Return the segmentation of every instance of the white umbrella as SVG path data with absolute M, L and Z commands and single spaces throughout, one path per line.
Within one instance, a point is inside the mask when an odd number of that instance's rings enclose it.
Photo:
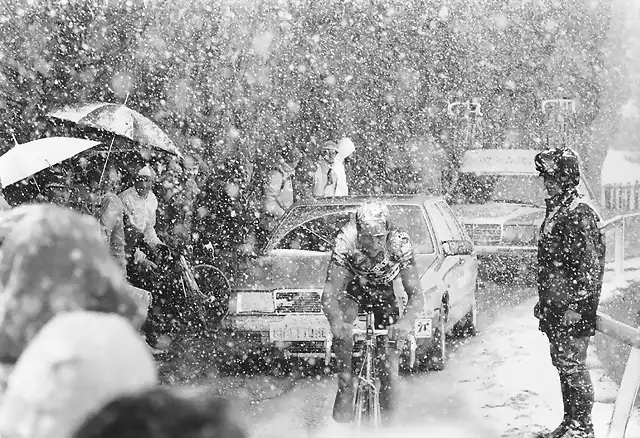
M 77 124 L 101 129 L 121 136 L 150 147 L 182 157 L 181 153 L 175 144 L 157 124 L 136 111 L 121 104 L 107 103 L 94 103 L 85 105 L 68 107 L 48 113 L 49 117 L 70 121 Z
M 100 144 L 100 142 L 84 139 L 65 137 L 48 137 L 17 145 L 0 157 L 0 181 L 4 187 L 29 177 L 39 172 Z

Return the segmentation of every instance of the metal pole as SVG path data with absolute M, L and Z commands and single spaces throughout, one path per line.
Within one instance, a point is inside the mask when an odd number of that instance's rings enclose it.
M 617 395 L 608 431 L 606 437 L 609 438 L 624 438 L 629 419 L 635 402 L 640 384 L 640 349 L 632 347 L 627 363 Z M 640 325 L 640 312 L 637 313 L 637 325 Z
M 616 228 L 615 235 L 615 274 L 618 280 L 622 281 L 624 276 L 624 218 L 622 218 L 622 224 Z

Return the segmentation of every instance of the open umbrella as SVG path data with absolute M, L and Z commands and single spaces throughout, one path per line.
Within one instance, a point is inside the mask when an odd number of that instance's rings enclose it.
M 29 177 L 39 172 L 100 144 L 100 142 L 84 139 L 65 137 L 48 137 L 17 145 L 0 157 L 0 181 L 4 187 Z
M 136 111 L 121 104 L 105 103 L 95 103 L 83 105 L 66 107 L 47 114 L 51 117 L 72 122 L 82 126 L 89 126 L 113 133 L 144 145 L 182 157 L 180 151 L 171 139 L 155 123 Z

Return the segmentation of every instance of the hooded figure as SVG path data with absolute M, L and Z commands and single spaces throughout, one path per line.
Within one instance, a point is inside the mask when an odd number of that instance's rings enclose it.
M 564 415 L 561 423 L 555 430 L 538 435 L 547 438 L 592 438 L 594 433 L 591 415 L 594 399 L 592 382 L 586 365 L 587 351 L 590 339 L 596 332 L 596 314 L 602 289 L 605 257 L 605 246 L 604 233 L 598 228 L 602 218 L 593 207 L 580 196 L 576 188 L 580 180 L 579 160 L 576 154 L 569 148 L 555 148 L 537 153 L 534 164 L 543 179 L 548 195 L 546 202 L 546 214 L 540 229 L 538 241 L 538 288 L 539 300 L 534 309 L 534 314 L 539 320 L 539 329 L 547 335 L 550 346 L 551 362 L 558 371 L 563 401 Z
M 0 229 L 3 239 L 0 254 L 0 362 L 14 362 L 34 336 L 57 313 L 83 309 L 125 315 L 135 326 L 141 326 L 145 312 L 135 302 L 122 272 L 112 257 L 102 236 L 100 227 L 95 219 L 62 207 L 50 205 L 28 205 L 16 208 L 0 215 Z
M 58 315 L 46 324 L 21 355 L 9 379 L 6 393 L 0 403 L 0 436 L 8 438 L 69 438 L 88 417 L 116 398 L 151 388 L 157 384 L 157 374 L 154 361 L 146 345 L 127 320 L 117 315 L 80 311 Z

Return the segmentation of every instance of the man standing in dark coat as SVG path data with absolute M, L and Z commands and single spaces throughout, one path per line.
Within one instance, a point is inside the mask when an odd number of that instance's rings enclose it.
M 545 219 L 542 224 L 538 244 L 538 282 L 539 300 L 535 307 L 534 314 L 539 320 L 539 328 L 548 336 L 552 362 L 559 374 L 565 414 L 561 423 L 555 430 L 539 435 L 545 438 L 592 438 L 594 434 L 591 418 L 594 396 L 592 382 L 586 366 L 587 350 L 591 336 L 595 334 L 597 310 L 602 287 L 605 255 L 605 244 L 603 232 L 598 228 L 601 218 L 593 207 L 577 193 L 577 188 L 580 178 L 578 158 L 570 148 L 544 150 L 535 157 L 535 168 L 543 178 L 548 195 Z

